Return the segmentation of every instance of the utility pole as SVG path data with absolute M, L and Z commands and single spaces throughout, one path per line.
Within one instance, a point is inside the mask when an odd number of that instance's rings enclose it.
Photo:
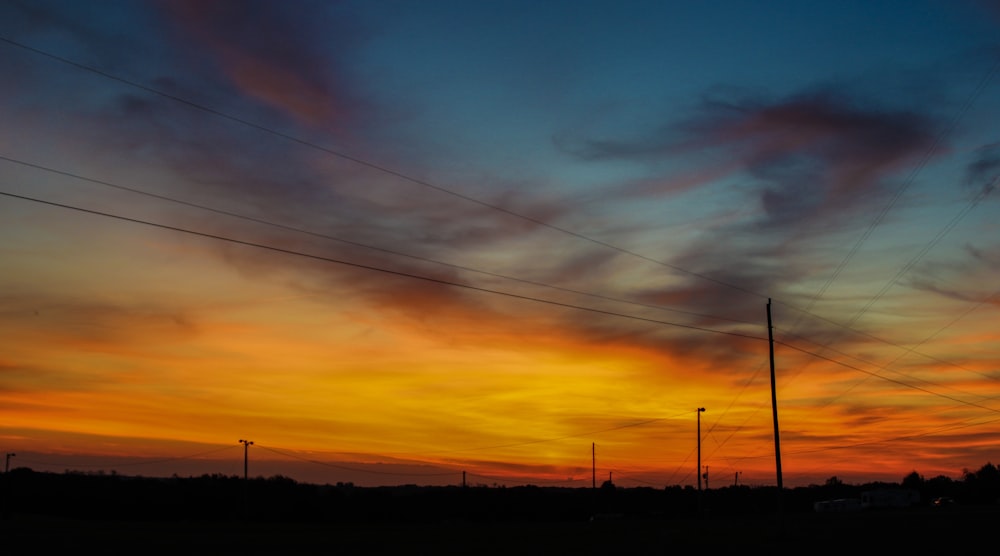
M 705 407 L 700 407 L 696 409 L 697 421 L 697 471 L 696 473 L 698 477 L 698 509 L 700 514 L 702 507 L 701 459 L 701 445 L 700 422 L 701 413 L 705 411 Z
M 741 472 L 740 471 L 736 471 L 734 477 L 734 487 L 737 486 L 738 486 L 739 476 Z
M 10 458 L 16 456 L 16 454 L 14 453 L 6 453 L 5 466 L 5 474 L 10 471 L 9 470 L 10 462 Z
M 782 493 L 783 489 L 782 474 L 780 454 L 780 441 L 776 395 L 775 363 L 774 356 L 774 350 L 773 331 L 771 311 L 771 301 L 769 297 L 767 305 L 767 320 L 769 343 L 771 394 L 773 421 L 776 470 L 778 494 L 778 513 L 780 518 L 783 512 Z
M 244 445 L 244 485 L 243 489 L 244 499 L 243 503 L 244 507 L 244 513 L 249 514 L 248 499 L 248 447 L 254 444 L 253 441 L 242 439 L 238 441 Z
M 253 445 L 255 442 L 247 440 L 241 439 L 238 441 L 244 445 L 244 478 L 246 482 L 248 478 L 248 449 L 249 445 Z
M 709 475 L 708 471 L 709 467 L 710 466 L 704 466 L 704 471 L 703 475 L 705 482 L 705 490 L 709 489 Z
M 592 443 L 592 488 L 596 490 L 596 443 Z

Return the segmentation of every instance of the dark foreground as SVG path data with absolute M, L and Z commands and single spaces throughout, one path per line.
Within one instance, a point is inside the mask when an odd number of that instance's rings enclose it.
M 592 521 L 457 521 L 425 523 L 374 522 L 354 523 L 288 523 L 240 521 L 128 521 L 63 518 L 12 513 L 0 522 L 4 552 L 46 554 L 199 554 L 478 555 L 665 555 L 688 549 L 703 554 L 734 553 L 751 549 L 783 554 L 873 553 L 885 550 L 897 554 L 909 551 L 920 554 L 977 551 L 994 545 L 1000 512 L 998 505 L 944 509 L 922 508 L 830 514 L 800 513 L 716 518 L 710 515 L 685 519 L 648 517 L 639 518 L 610 516 Z

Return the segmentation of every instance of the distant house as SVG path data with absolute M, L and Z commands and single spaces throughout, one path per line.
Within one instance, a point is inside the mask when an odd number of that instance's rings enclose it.
M 879 489 L 875 490 L 867 491 L 861 493 L 861 506 L 865 509 L 898 508 L 905 508 L 917 505 L 920 501 L 920 495 L 916 490 L 910 489 Z

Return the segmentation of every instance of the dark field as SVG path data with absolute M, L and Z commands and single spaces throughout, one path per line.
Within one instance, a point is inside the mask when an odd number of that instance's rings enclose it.
M 764 550 L 774 554 L 875 554 L 994 553 L 1000 520 L 1000 481 L 984 480 L 1000 473 L 973 475 L 964 482 L 918 481 L 919 491 L 886 484 L 847 485 L 831 480 L 826 485 L 786 489 L 779 498 L 777 488 L 736 486 L 698 492 L 688 487 L 648 488 L 435 487 L 404 486 L 360 488 L 349 484 L 311 485 L 280 477 L 246 480 L 235 477 L 149 478 L 103 475 L 38 473 L 22 468 L 5 475 L 0 494 L 0 550 L 2 554 L 158 554 L 515 555 L 595 555 L 740 554 Z M 815 501 L 858 499 L 864 495 L 919 494 L 919 500 L 898 508 L 875 503 L 850 512 L 815 512 Z M 929 502 L 941 496 L 951 502 L 936 508 Z
M 529 554 L 616 555 L 665 555 L 688 549 L 713 554 L 762 549 L 784 554 L 886 553 L 988 553 L 995 544 L 1000 507 L 965 507 L 941 510 L 927 508 L 832 514 L 797 513 L 780 519 L 776 516 L 674 519 L 621 517 L 589 521 L 534 521 L 406 523 L 309 523 L 222 521 L 120 521 L 10 515 L 0 525 L 5 553 L 63 554 L 76 553 L 115 554 L 302 554 L 525 555 Z

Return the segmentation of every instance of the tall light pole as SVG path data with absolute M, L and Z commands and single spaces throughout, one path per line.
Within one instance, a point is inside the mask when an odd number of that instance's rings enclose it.
M 16 456 L 16 454 L 14 453 L 6 453 L 5 466 L 5 473 L 9 472 L 9 470 L 10 458 Z
M 702 407 L 697 409 L 697 464 L 698 486 L 698 492 L 700 493 L 702 489 L 701 474 L 701 446 L 700 423 L 700 414 L 706 410 Z

